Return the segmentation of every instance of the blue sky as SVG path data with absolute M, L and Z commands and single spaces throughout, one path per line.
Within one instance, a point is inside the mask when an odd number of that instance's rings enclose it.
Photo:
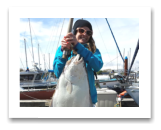
M 50 64 L 50 69 L 52 69 L 53 60 L 54 58 L 57 47 L 60 46 L 60 42 L 65 35 L 66 35 L 69 21 L 69 18 L 30 18 L 31 29 L 34 54 L 34 59 L 38 64 L 38 43 L 40 47 L 39 53 L 40 51 L 40 60 L 41 68 L 44 69 L 44 68 L 49 69 L 49 62 Z M 96 47 L 100 50 L 104 64 L 103 68 L 101 69 L 122 69 L 123 67 L 123 63 L 121 57 L 120 57 L 113 38 L 105 18 L 84 18 L 87 20 L 92 24 L 93 32 L 94 32 L 93 37 L 95 41 L 96 45 Z M 131 62 L 139 37 L 139 19 L 137 18 L 107 18 L 112 30 L 116 40 L 121 52 L 124 57 L 129 55 L 130 49 L 131 47 L 131 56 L 129 57 Z M 24 18 L 20 19 L 20 68 L 26 68 L 26 63 L 24 43 L 24 37 L 26 40 L 27 54 L 28 64 L 29 68 L 33 68 L 32 65 L 32 51 L 30 31 L 28 18 Z M 134 69 L 138 70 L 139 64 L 139 51 L 132 69 Z M 81 19 L 79 18 L 74 18 L 73 24 L 77 19 Z M 45 62 L 46 64 L 44 66 L 44 53 L 45 55 Z M 49 52 L 50 54 L 50 63 L 49 60 Z M 124 52 L 124 48 L 125 50 L 125 55 Z M 118 59 L 116 58 L 118 55 Z
M 104 118 L 117 117 L 129 118 L 134 117 L 134 118 L 143 117 L 147 118 L 151 117 L 151 50 L 151 7 L 143 6 L 75 6 L 72 7 L 68 6 L 43 6 L 11 6 L 8 8 L 9 16 L 9 48 L 8 46 L 9 52 L 9 82 L 9 92 L 8 90 L 9 98 L 9 117 L 52 117 L 93 117 L 97 118 L 104 117 Z M 139 51 L 137 55 L 136 62 L 138 58 L 139 64 L 139 107 L 117 108 L 109 107 L 111 108 L 50 108 L 31 108 L 29 107 L 25 108 L 19 107 L 19 69 L 22 65 L 20 59 L 21 57 L 23 62 L 24 67 L 26 66 L 25 59 L 25 53 L 23 40 L 25 30 L 28 38 L 26 41 L 29 49 L 27 52 L 28 58 L 28 63 L 31 63 L 32 59 L 30 52 L 32 53 L 30 37 L 29 32 L 27 33 L 27 29 L 29 31 L 29 27 L 28 23 L 27 18 L 30 18 L 31 24 L 33 30 L 33 35 L 36 35 L 40 45 L 42 52 L 46 52 L 46 61 L 47 61 L 48 53 L 53 46 L 53 55 L 54 57 L 55 48 L 53 44 L 48 45 L 54 38 L 54 36 L 52 40 L 49 39 L 55 34 L 52 30 L 52 26 L 54 25 L 54 21 L 52 20 L 43 19 L 43 22 L 47 20 L 48 24 L 43 23 L 37 19 L 37 23 L 36 24 L 33 18 L 49 18 L 53 19 L 62 18 L 60 22 L 60 27 L 62 26 L 63 18 L 65 18 L 65 20 L 62 32 L 62 37 L 67 33 L 68 19 L 66 18 L 92 18 L 90 21 L 94 29 L 94 38 L 96 42 L 97 48 L 101 51 L 104 63 L 108 62 L 114 58 L 116 58 L 116 46 L 106 22 L 104 18 L 107 18 L 109 22 L 119 47 L 122 54 L 125 47 L 125 53 L 126 57 L 130 48 L 131 48 L 131 60 L 136 47 L 138 38 L 139 38 Z M 35 60 L 38 59 L 37 50 L 37 44 L 33 37 L 34 54 Z M 97 26 L 94 21 L 93 17 L 99 25 L 98 25 L 100 32 L 98 30 Z M 43 57 L 40 62 L 43 69 Z M 114 59 L 115 63 L 114 69 L 116 67 L 117 63 Z M 118 63 L 122 63 L 121 58 Z M 58 42 L 55 42 L 55 46 L 56 46 Z M 113 67 L 109 65 L 108 65 L 107 67 Z M 24 17 L 24 20 L 20 19 Z M 59 36 L 59 33 L 56 35 Z

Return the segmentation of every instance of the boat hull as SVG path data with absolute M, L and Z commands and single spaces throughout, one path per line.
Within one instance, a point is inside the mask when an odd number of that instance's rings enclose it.
M 139 107 L 139 87 L 134 86 L 130 86 L 130 87 L 125 88 L 127 92 L 134 100 L 137 104 Z
M 42 99 L 40 100 L 45 99 L 52 99 L 53 95 L 55 91 L 55 89 L 48 89 L 46 90 L 36 90 L 24 91 L 20 91 L 20 100 L 35 100 Z

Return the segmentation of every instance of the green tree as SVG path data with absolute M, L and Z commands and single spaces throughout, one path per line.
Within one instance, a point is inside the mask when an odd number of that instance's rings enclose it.
M 101 70 L 97 72 L 98 75 L 103 73 L 102 72 Z

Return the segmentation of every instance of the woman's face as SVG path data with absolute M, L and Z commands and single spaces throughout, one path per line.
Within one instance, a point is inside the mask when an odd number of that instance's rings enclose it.
M 89 40 L 91 36 L 89 36 L 86 32 L 87 31 L 92 31 L 87 27 L 80 27 L 76 29 L 84 29 L 85 30 L 85 33 L 81 33 L 78 31 L 77 30 L 76 37 L 77 41 L 82 44 L 88 43 Z

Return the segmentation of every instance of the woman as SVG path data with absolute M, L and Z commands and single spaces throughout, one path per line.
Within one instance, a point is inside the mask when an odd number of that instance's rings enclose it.
M 71 43 L 73 47 L 73 49 L 70 56 L 68 56 L 68 60 L 73 56 L 74 56 L 78 53 L 84 60 L 85 61 L 87 70 L 89 83 L 90 87 L 90 93 L 93 105 L 94 104 L 97 102 L 97 93 L 96 89 L 94 85 L 95 83 L 94 76 L 94 72 L 96 72 L 100 70 L 102 68 L 103 64 L 102 58 L 100 53 L 98 49 L 96 48 L 95 43 L 92 37 L 93 33 L 92 28 L 92 26 L 88 21 L 84 20 L 77 20 L 74 25 L 73 28 L 73 33 L 69 33 L 63 38 L 61 42 L 61 46 L 58 49 L 55 56 L 53 66 L 56 77 L 59 78 L 60 74 L 61 74 L 63 69 L 65 65 L 67 60 L 62 58 L 64 48 L 65 49 L 70 49 Z

